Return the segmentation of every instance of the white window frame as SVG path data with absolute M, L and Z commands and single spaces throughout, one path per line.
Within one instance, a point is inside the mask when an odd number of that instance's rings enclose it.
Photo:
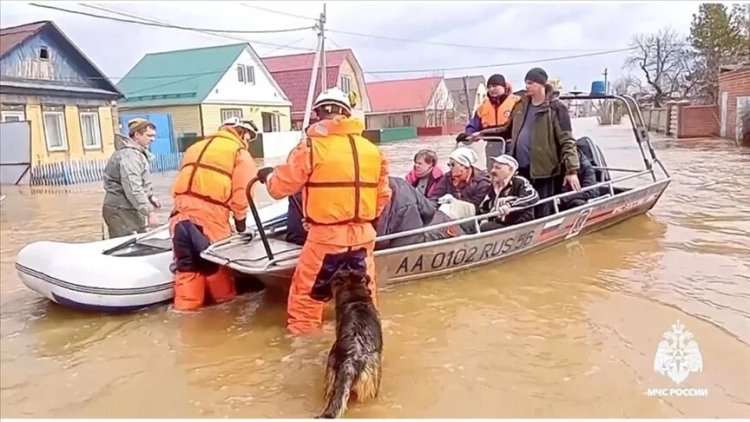
M 271 132 L 280 132 L 280 125 L 281 127 L 280 120 L 280 115 L 277 113 L 272 113 L 271 124 Z
M 241 119 L 243 118 L 243 112 L 241 108 L 224 108 L 220 109 L 220 117 L 222 122 L 232 117 L 237 117 Z M 239 111 L 239 115 L 236 114 L 236 111 Z
M 23 111 L 11 110 L 5 110 L 1 112 L 0 113 L 0 114 L 2 118 L 2 122 L 8 122 L 7 118 L 10 117 L 16 117 L 20 120 L 17 121 L 25 121 L 25 114 Z
M 340 78 L 340 88 L 343 92 L 347 93 L 351 92 L 352 80 L 351 76 L 347 75 L 342 75 Z
M 255 82 L 255 74 L 254 67 L 252 66 L 245 66 L 245 83 L 253 84 L 254 86 Z
M 236 71 L 238 82 L 243 83 L 245 83 L 245 71 L 244 66 L 240 64 L 240 65 L 237 66 Z
M 92 111 L 85 111 L 79 113 L 80 124 L 81 130 L 81 140 L 84 150 L 101 150 L 102 148 L 101 129 L 98 112 Z M 95 143 L 94 145 L 86 145 L 86 132 L 83 123 L 84 117 L 92 117 L 95 125 L 94 129 Z
M 45 143 L 48 151 L 51 152 L 68 151 L 67 129 L 65 123 L 65 116 L 63 111 L 43 111 L 43 122 L 45 139 Z M 62 145 L 60 146 L 50 146 L 49 141 L 48 133 L 47 116 L 52 116 L 56 117 L 60 125 Z

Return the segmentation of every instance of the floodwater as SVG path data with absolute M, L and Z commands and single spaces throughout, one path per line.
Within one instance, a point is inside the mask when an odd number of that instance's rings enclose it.
M 749 417 L 750 408 L 750 151 L 719 140 L 676 141 L 656 138 L 653 145 L 675 180 L 651 213 L 542 252 L 459 274 L 402 284 L 382 293 L 379 300 L 384 324 L 384 375 L 380 397 L 367 403 L 352 405 L 348 416 L 361 417 Z M 323 332 L 304 339 L 290 339 L 285 332 L 285 297 L 272 291 L 248 294 L 231 303 L 190 314 L 176 313 L 166 306 L 133 315 L 109 316 L 71 311 L 43 300 L 21 284 L 12 265 L 21 246 L 37 240 L 90 241 L 101 239 L 101 187 L 93 185 L 66 190 L 3 187 L 0 283 L 1 325 L 0 398 L 2 417 L 311 417 L 322 407 L 323 362 L 333 336 L 330 311 Z M 661 335 L 679 320 L 693 334 L 702 355 L 703 372 L 691 374 L 678 386 L 652 368 Z M 577 136 L 588 135 L 603 145 L 611 165 L 642 164 L 628 124 L 603 129 L 590 120 L 573 120 Z M 448 137 L 386 145 L 394 174 L 405 174 L 418 147 L 434 147 L 444 159 L 454 144 Z M 650 397 L 648 388 L 706 388 L 706 397 Z M 155 175 L 161 199 L 168 199 L 169 175 Z

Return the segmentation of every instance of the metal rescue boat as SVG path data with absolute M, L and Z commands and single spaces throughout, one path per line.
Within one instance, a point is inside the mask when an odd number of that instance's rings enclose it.
M 608 168 L 600 149 L 588 140 L 598 183 L 583 190 L 600 190 L 601 196 L 590 200 L 584 205 L 562 212 L 558 209 L 559 199 L 577 194 L 570 192 L 541 200 L 532 206 L 553 201 L 555 214 L 518 225 L 487 232 L 478 232 L 479 224 L 496 213 L 486 214 L 404 232 L 381 236 L 377 240 L 387 240 L 458 224 L 475 226 L 475 233 L 452 238 L 376 251 L 375 255 L 379 284 L 381 288 L 395 283 L 459 271 L 504 260 L 516 256 L 536 251 L 605 228 L 649 211 L 656 203 L 671 182 L 671 177 L 654 153 L 641 113 L 635 100 L 629 96 L 607 95 L 564 95 L 560 100 L 617 100 L 624 103 L 644 162 L 644 169 L 630 169 Z M 256 278 L 268 286 L 288 288 L 302 247 L 282 240 L 285 227 L 278 227 L 265 233 L 254 232 L 252 237 L 234 236 L 212 245 L 201 254 L 203 258 Z M 642 186 L 632 188 L 622 186 L 622 182 L 648 177 Z M 610 173 L 629 173 L 617 178 L 610 178 Z

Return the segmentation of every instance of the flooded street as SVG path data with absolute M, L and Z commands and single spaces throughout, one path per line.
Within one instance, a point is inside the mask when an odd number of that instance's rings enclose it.
M 651 213 L 544 251 L 458 274 L 402 284 L 380 294 L 379 303 L 384 325 L 384 372 L 380 398 L 364 404 L 352 404 L 349 417 L 750 417 L 750 151 L 719 140 L 671 140 L 652 136 L 656 151 L 674 180 Z M 37 240 L 90 241 L 102 239 L 101 184 L 60 188 L 3 187 L 0 277 L 0 398 L 2 417 L 312 417 L 322 408 L 323 363 L 333 338 L 332 311 L 328 310 L 324 332 L 304 339 L 290 339 L 285 332 L 285 297 L 275 292 L 250 293 L 233 302 L 192 314 L 176 313 L 165 306 L 132 315 L 110 316 L 72 311 L 53 304 L 23 286 L 14 269 L 15 256 L 24 245 Z M 668 377 L 654 372 L 654 358 L 661 336 L 679 320 L 693 334 L 702 354 L 703 372 L 690 374 L 679 388 L 708 389 L 708 397 L 648 397 L 647 389 L 676 387 Z M 616 127 L 600 127 L 590 119 L 573 120 L 576 137 L 588 135 L 603 148 L 611 167 L 644 166 L 628 122 Z M 447 137 L 385 145 L 394 176 L 407 173 L 414 153 L 422 147 L 436 148 L 442 165 L 455 142 Z M 171 174 L 154 176 L 161 201 L 168 203 Z M 171 204 L 165 204 L 161 217 L 165 222 Z

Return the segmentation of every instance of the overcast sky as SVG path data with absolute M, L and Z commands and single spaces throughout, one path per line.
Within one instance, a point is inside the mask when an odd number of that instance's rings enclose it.
M 365 74 L 368 81 L 432 75 L 440 69 L 473 66 L 499 65 L 477 69 L 445 70 L 445 77 L 501 73 L 517 88 L 521 86 L 525 73 L 533 64 L 499 66 L 508 63 L 584 54 L 597 51 L 625 48 L 633 34 L 657 31 L 665 25 L 687 35 L 692 15 L 697 9 L 699 2 L 625 2 L 621 3 L 543 2 L 512 3 L 502 2 L 379 2 L 327 1 L 328 49 L 351 48 L 366 72 L 412 69 L 433 71 L 409 73 Z M 316 39 L 313 31 L 271 34 L 232 34 L 233 39 L 184 30 L 156 28 L 98 19 L 35 7 L 25 2 L 3 0 L 0 4 L 0 23 L 4 27 L 42 20 L 52 20 L 116 83 L 145 53 L 249 41 L 260 56 L 290 54 L 313 49 Z M 322 11 L 323 3 L 314 1 L 294 2 L 222 2 L 218 1 L 146 2 L 95 1 L 84 4 L 110 9 L 139 17 L 188 27 L 248 30 L 263 30 L 311 26 L 314 21 L 285 14 L 314 18 Z M 539 63 L 551 77 L 560 77 L 566 89 L 590 89 L 591 81 L 600 79 L 605 67 L 609 69 L 610 81 L 627 72 L 621 69 L 627 52 Z M 76 2 L 37 2 L 101 15 L 118 16 Z M 461 44 L 465 46 L 450 46 L 388 40 L 340 33 L 336 30 L 433 43 Z M 248 6 L 254 6 L 279 12 L 275 13 Z

